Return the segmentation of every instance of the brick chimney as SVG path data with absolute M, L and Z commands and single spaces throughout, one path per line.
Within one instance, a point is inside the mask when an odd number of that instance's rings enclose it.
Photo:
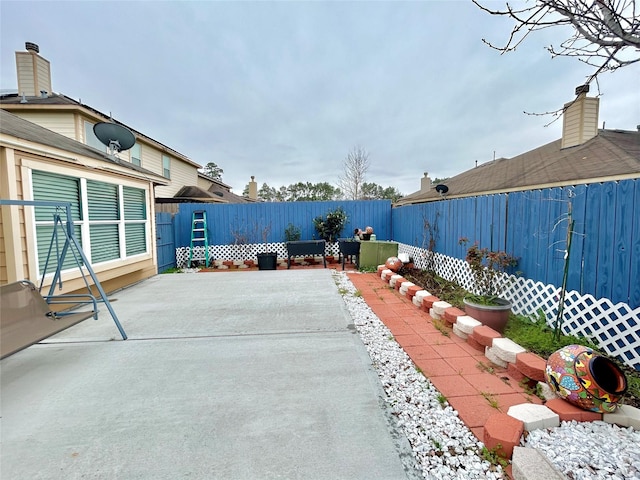
M 25 95 L 28 97 L 33 97 L 47 95 L 52 93 L 51 81 L 50 62 L 39 55 L 39 48 L 37 44 L 29 42 L 25 43 L 26 52 L 16 52 L 16 67 L 18 83 L 18 91 L 19 95 Z
M 584 85 L 576 88 L 576 99 L 564 105 L 562 142 L 561 143 L 561 148 L 567 148 L 583 144 L 598 134 L 599 98 L 588 98 L 586 95 L 589 90 L 589 85 Z
M 257 191 L 258 191 L 257 187 L 257 183 L 254 176 L 251 176 L 251 181 L 249 182 L 248 189 L 248 198 L 250 199 L 257 200 Z

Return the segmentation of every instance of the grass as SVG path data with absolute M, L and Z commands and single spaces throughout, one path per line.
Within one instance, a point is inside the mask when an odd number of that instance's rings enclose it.
M 485 362 L 479 361 L 476 366 L 480 371 L 486 372 L 490 374 L 494 374 L 495 373 L 495 369 L 490 365 L 483 363 Z
M 497 400 L 493 394 L 486 392 L 480 392 L 483 397 L 489 404 L 489 406 L 495 409 L 499 409 L 499 404 Z
M 519 315 L 511 315 L 503 335 L 528 350 L 546 359 L 553 353 L 566 345 L 577 344 L 583 345 L 593 349 L 613 360 L 622 369 L 626 376 L 628 385 L 627 392 L 620 403 L 631 405 L 640 408 L 640 371 L 634 369 L 625 365 L 602 350 L 587 338 L 565 335 L 561 335 L 558 339 L 554 339 L 554 330 L 547 325 L 544 316 L 539 314 L 538 318 Z M 406 279 L 424 288 L 434 295 L 456 307 L 464 309 L 463 299 L 467 293 L 463 288 L 434 274 L 433 272 L 414 270 L 401 272 Z M 483 369 L 479 364 L 478 368 Z
M 585 338 L 568 335 L 561 335 L 559 339 L 554 339 L 554 331 L 546 323 L 543 318 L 535 319 L 521 315 L 511 315 L 504 332 L 504 336 L 512 340 L 526 349 L 546 358 L 559 349 L 565 346 L 575 344 L 583 345 L 598 351 L 599 349 L 597 346 Z
M 546 359 L 553 353 L 562 347 L 573 344 L 583 345 L 603 354 L 615 362 L 623 371 L 627 380 L 627 392 L 620 403 L 627 404 L 640 408 L 640 372 L 625 365 L 610 356 L 587 338 L 568 335 L 560 335 L 559 339 L 554 339 L 554 332 L 542 318 L 536 319 L 520 315 L 511 315 L 504 332 L 504 336 L 512 340 L 526 349 Z
M 482 458 L 487 461 L 493 465 L 499 465 L 505 467 L 508 465 L 509 461 L 499 454 L 499 450 L 503 449 L 502 448 L 502 444 L 498 444 L 495 448 L 489 450 L 486 446 L 482 448 L 481 455 Z
M 447 328 L 442 320 L 434 319 L 433 318 L 432 323 L 434 326 L 443 336 L 448 337 L 450 336 L 449 329 Z
M 169 274 L 178 273 L 182 273 L 182 269 L 181 268 L 173 267 L 162 272 L 162 274 Z

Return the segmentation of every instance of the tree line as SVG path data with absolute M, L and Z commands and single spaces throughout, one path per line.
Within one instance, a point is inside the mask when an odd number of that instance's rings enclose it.
M 356 146 L 348 154 L 343 163 L 343 172 L 336 186 L 326 182 L 313 183 L 309 182 L 299 182 L 276 188 L 265 183 L 258 189 L 257 196 L 259 201 L 272 202 L 315 201 L 340 200 L 365 200 L 388 199 L 394 202 L 400 199 L 403 195 L 397 188 L 390 186 L 385 187 L 372 182 L 366 182 L 366 174 L 370 164 L 368 152 L 362 146 Z M 218 181 L 222 181 L 223 169 L 213 162 L 209 162 L 202 170 L 204 174 Z M 244 188 L 242 195 L 248 198 L 249 190 L 249 183 Z

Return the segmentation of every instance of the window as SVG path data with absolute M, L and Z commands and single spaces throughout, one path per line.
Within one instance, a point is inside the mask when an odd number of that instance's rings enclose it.
M 99 181 L 78 178 L 34 170 L 32 174 L 33 192 L 33 200 L 44 200 L 70 202 L 76 235 L 92 264 L 123 259 L 136 255 L 147 253 L 147 242 L 149 225 L 146 207 L 146 190 L 137 188 Z M 52 238 L 55 207 L 36 207 L 35 214 L 39 272 L 43 273 Z M 78 267 L 72 255 L 68 255 L 62 268 L 67 269 Z M 53 245 L 51 257 L 46 272 L 51 273 L 55 267 L 55 245 Z M 60 237 L 59 248 L 62 248 L 65 239 Z M 66 212 L 61 212 L 64 221 Z
M 165 155 L 162 156 L 163 164 L 163 176 L 166 178 L 170 179 L 170 172 L 171 174 L 170 168 L 171 164 L 170 157 L 169 157 Z
M 94 124 L 88 121 L 84 121 L 84 128 L 85 144 L 95 148 L 103 152 L 106 152 L 106 147 L 96 136 L 93 129 Z
M 130 256 L 146 252 L 146 221 L 147 217 L 145 195 L 145 190 L 125 186 L 123 189 L 123 202 L 125 226 L 126 252 L 126 256 Z
M 141 166 L 141 148 L 140 144 L 137 143 L 136 142 L 130 150 L 130 159 L 132 164 L 139 166 Z
M 79 179 L 56 174 L 34 171 L 32 178 L 34 200 L 65 202 L 71 203 L 71 215 L 75 225 L 74 234 L 82 246 L 82 233 L 79 223 L 82 219 L 81 214 L 82 210 L 80 200 L 80 183 Z M 64 242 L 64 237 L 55 242 L 52 241 L 54 218 L 55 213 L 61 214 L 62 220 L 66 220 L 66 211 L 58 210 L 54 207 L 35 207 L 37 253 L 39 272 L 43 273 L 46 264 L 48 273 L 54 271 L 57 265 L 56 248 L 62 249 Z M 62 268 L 69 269 L 77 266 L 75 259 L 72 255 L 67 255 Z
M 91 250 L 91 263 L 97 263 L 120 258 L 119 230 L 120 211 L 118 185 L 97 181 L 87 180 L 86 184 Z

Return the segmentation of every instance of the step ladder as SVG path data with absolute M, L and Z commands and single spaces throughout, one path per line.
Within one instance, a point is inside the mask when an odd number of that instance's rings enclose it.
M 208 238 L 206 212 L 201 210 L 200 210 L 192 212 L 192 223 L 190 247 L 188 267 L 192 268 L 192 261 L 205 260 L 205 267 L 210 265 L 209 264 Z M 204 251 L 203 256 L 194 256 L 194 247 L 203 247 Z

